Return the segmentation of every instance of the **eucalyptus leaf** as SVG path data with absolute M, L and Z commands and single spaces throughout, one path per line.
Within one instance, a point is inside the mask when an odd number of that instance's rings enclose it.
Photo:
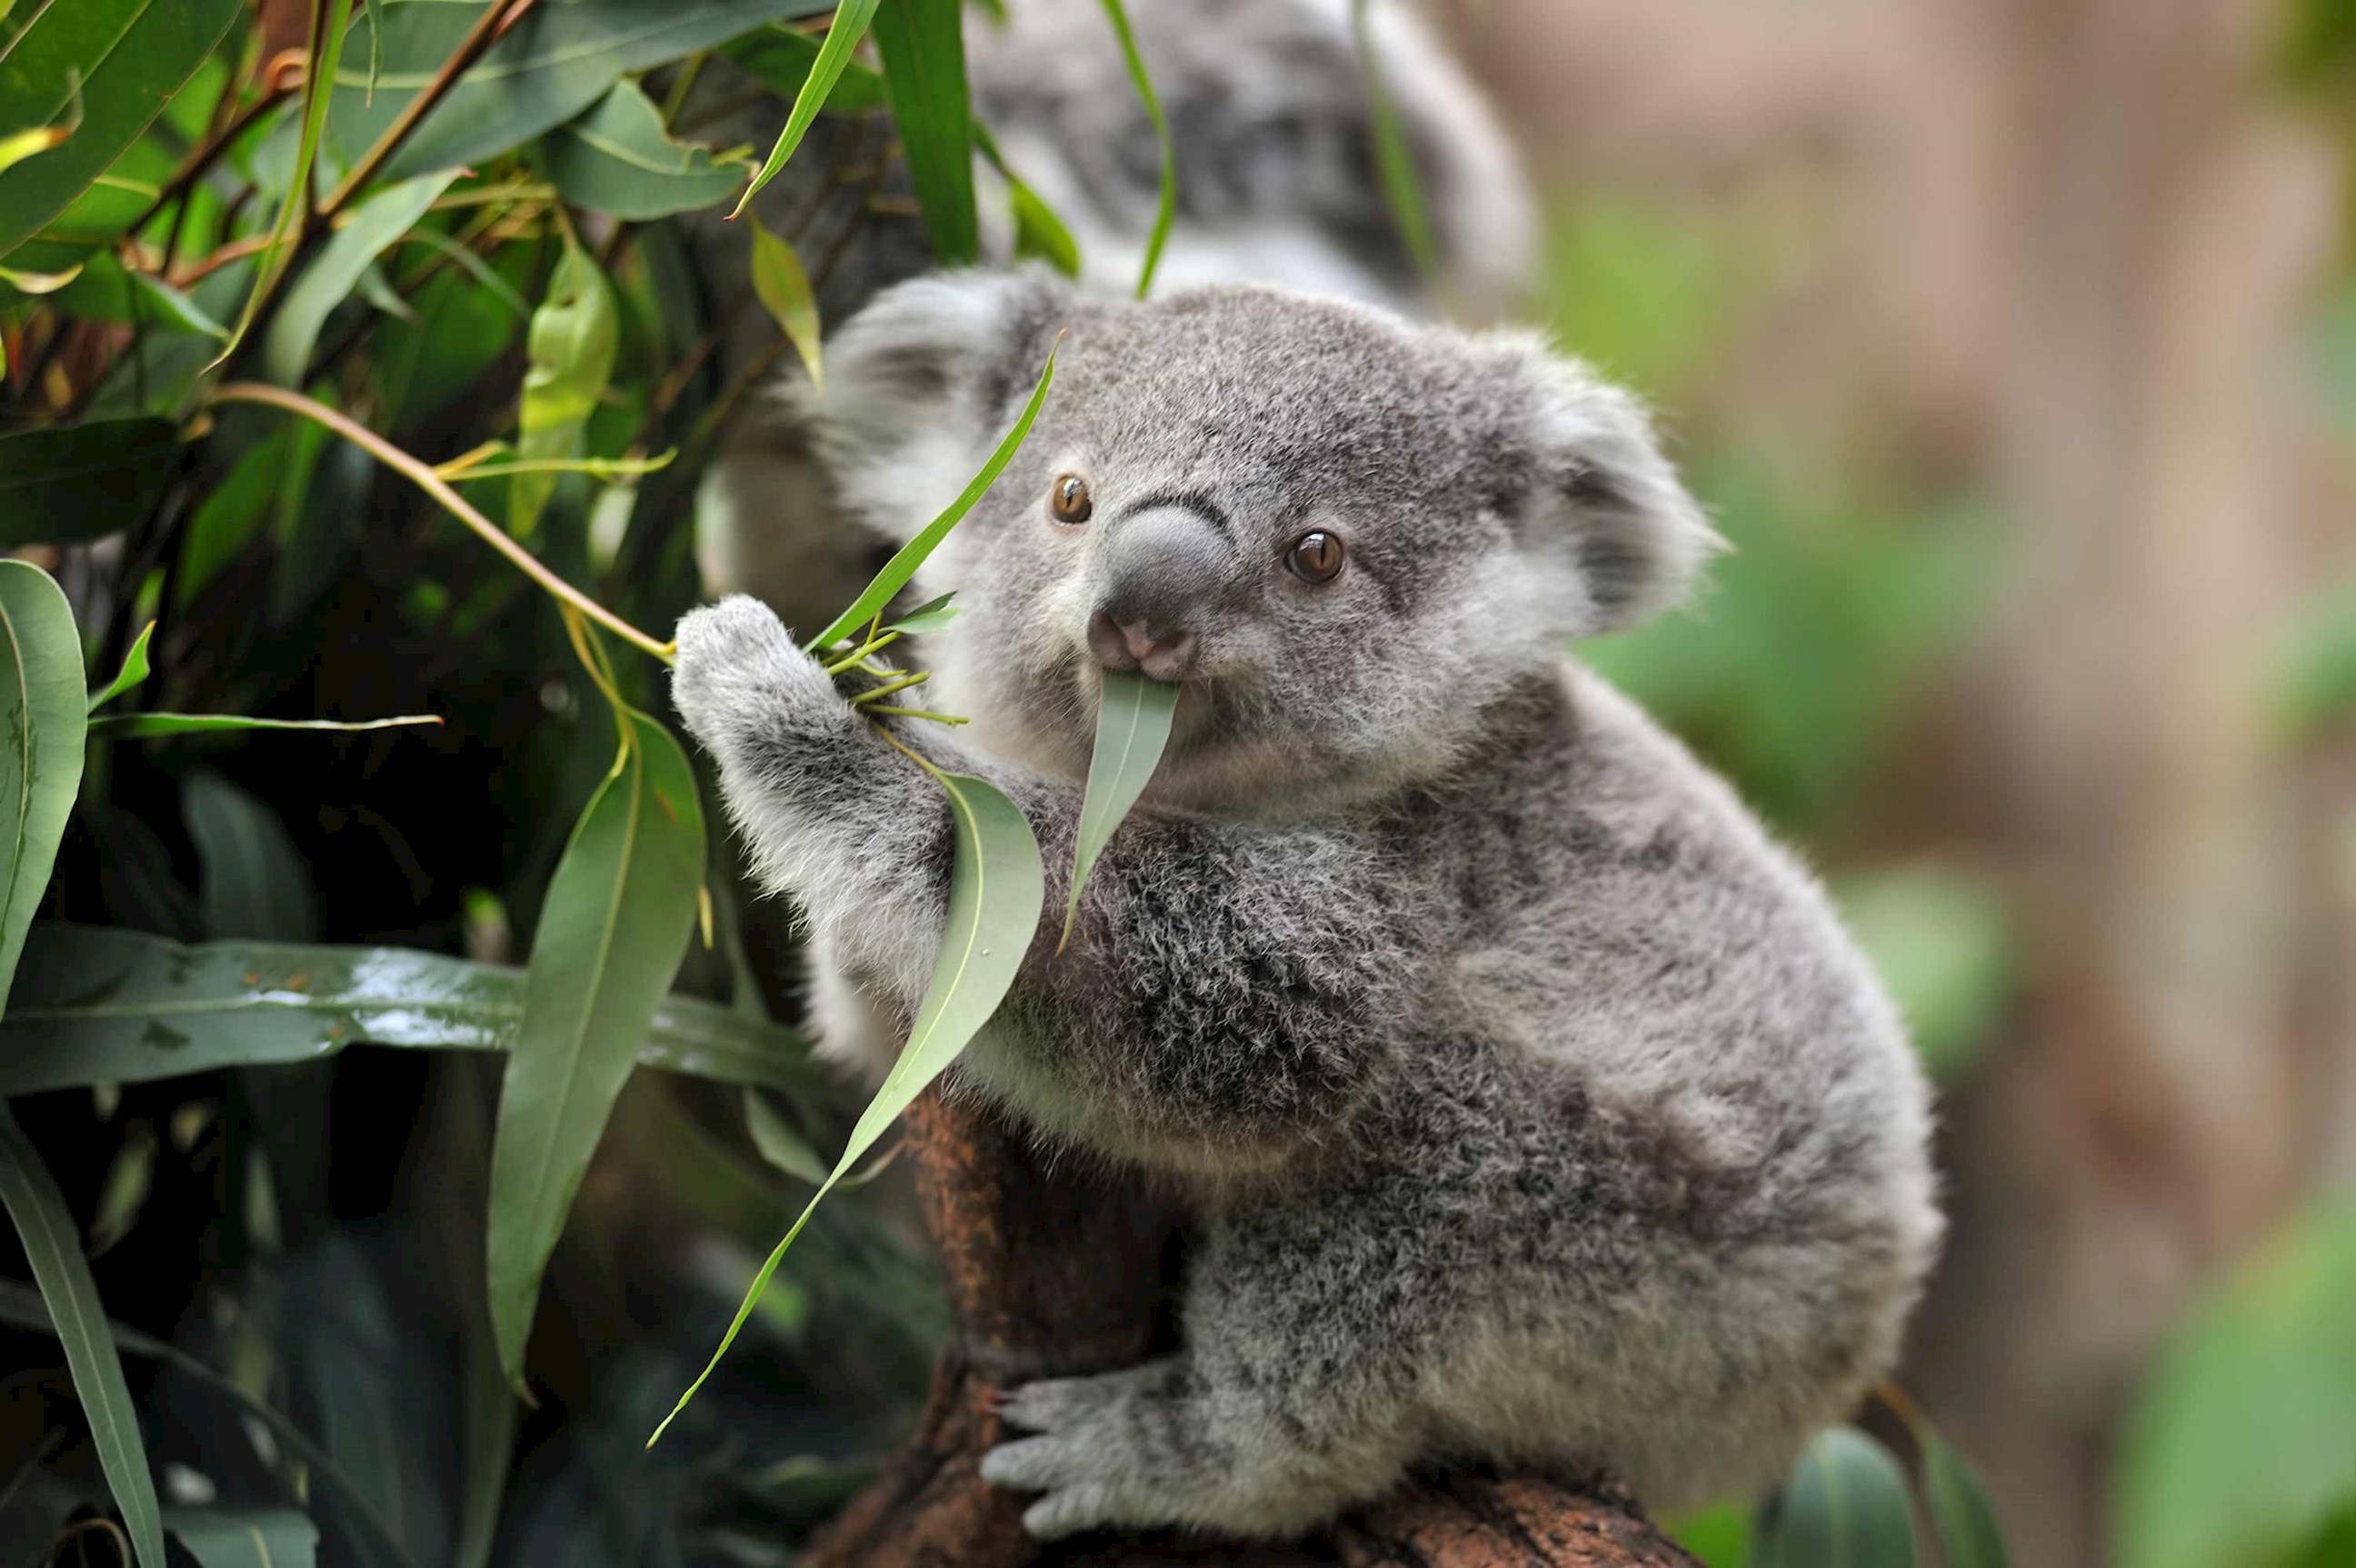
M 228 330 L 183 292 L 150 274 L 128 269 L 111 251 L 93 252 L 71 281 L 55 292 L 54 302 L 65 313 L 78 317 L 136 325 L 143 328 L 224 338 Z
M 979 777 L 935 772 L 951 806 L 956 845 L 948 912 L 940 952 L 909 1036 L 881 1088 L 857 1121 L 841 1156 L 800 1215 L 766 1260 L 710 1360 L 648 1441 L 650 1448 L 706 1381 L 749 1317 L 787 1252 L 821 1201 L 917 1096 L 954 1060 L 995 1012 L 1012 984 L 1034 936 L 1044 903 L 1044 875 L 1037 842 L 1022 812 L 996 788 Z
M 530 360 L 522 388 L 517 454 L 527 462 L 575 456 L 589 420 L 609 384 L 619 344 L 619 315 L 613 289 L 588 252 L 568 240 L 543 301 L 531 317 L 528 336 Z M 507 526 L 518 537 L 530 536 L 557 482 L 558 474 L 532 469 L 510 476 Z
M 5 886 L 0 886 L 0 1009 L 4 1007 L 35 912 L 47 887 L 63 831 L 80 788 L 88 717 L 79 639 L 70 606 L 57 583 L 37 566 L 14 559 L 0 561 L 0 843 L 5 843 Z
M 209 938 L 302 941 L 316 940 L 318 922 L 311 890 L 309 867 L 273 809 L 261 800 L 208 768 L 190 774 L 183 783 L 183 814 L 199 862 L 199 897 Z
M 87 711 L 93 712 L 102 704 L 145 682 L 151 673 L 148 649 L 156 623 L 151 619 L 144 625 L 128 650 L 117 673 L 106 685 L 91 693 L 87 699 Z
M 1933 1433 L 1920 1431 L 1924 1502 L 1933 1535 L 1938 1544 L 1942 1568 L 2007 1568 L 2008 1557 L 1997 1514 L 1976 1474 L 1954 1447 Z
M 916 635 L 937 630 L 947 626 L 960 613 L 960 607 L 953 603 L 956 595 L 952 592 L 939 596 L 884 626 L 884 629 Z
M 167 1079 L 232 1068 L 299 1063 L 327 1058 L 356 1043 L 404 1048 L 508 1050 L 525 1011 L 525 972 L 411 949 L 237 941 L 183 944 L 131 929 L 37 922 L 28 935 L 22 979 L 0 1033 L 0 1096 Z M 796 1033 L 716 1004 L 676 994 L 665 997 L 632 1047 L 642 1065 L 729 1083 L 763 1085 L 799 1098 L 832 1099 L 834 1090 Z
M 1021 414 L 964 491 L 915 537 L 898 550 L 846 610 L 807 645 L 812 651 L 830 647 L 881 613 L 927 557 L 999 477 L 1026 436 L 1053 383 L 1055 355 L 1051 349 L 1032 395 Z
M 102 1470 L 133 1541 L 141 1568 L 167 1568 L 157 1496 L 142 1442 L 138 1419 L 89 1265 L 80 1252 L 78 1231 L 61 1192 L 5 1103 L 0 1103 L 0 1203 L 5 1206 L 61 1343 Z
M 592 108 L 542 137 L 537 158 L 560 194 L 574 204 L 620 219 L 641 221 L 717 205 L 732 195 L 745 177 L 736 163 L 717 161 L 708 147 L 673 141 L 666 133 L 660 112 L 633 81 L 620 80 Z
M 1101 0 L 1134 87 L 1154 129 L 1160 150 L 1160 181 L 1156 212 L 1141 263 L 1136 296 L 1141 299 L 1148 295 L 1176 212 L 1177 174 L 1174 146 L 1169 124 L 1134 38 L 1121 0 Z
M 819 57 L 821 41 L 790 28 L 772 25 L 759 27 L 720 47 L 716 52 L 792 102 L 799 95 Z M 821 108 L 821 113 L 855 113 L 884 106 L 886 101 L 882 76 L 854 60 L 843 66 Z
M 1852 1427 L 1825 1431 L 1804 1453 L 1764 1521 L 1756 1544 L 1758 1568 L 1912 1568 L 1917 1558 L 1906 1485 L 1897 1461 L 1876 1441 Z
M 752 221 L 750 253 L 751 280 L 755 296 L 777 323 L 803 362 L 815 389 L 822 390 L 821 327 L 814 291 L 798 253 L 788 242 L 774 234 L 755 218 Z
M 245 9 L 244 0 L 75 0 L 27 7 L 23 25 L 0 54 L 0 133 L 72 124 L 72 133 L 52 149 L 0 169 L 0 258 L 48 224 L 98 179 L 134 141 L 197 70 Z
M 842 0 L 835 8 L 833 19 L 808 75 L 795 99 L 787 122 L 770 153 L 744 189 L 730 217 L 741 216 L 746 203 L 781 170 L 816 118 L 876 13 L 880 0 Z
M 622 758 L 584 810 L 552 879 L 528 969 L 523 1017 L 507 1069 L 493 1144 L 487 1274 L 501 1361 L 511 1382 L 520 1386 L 524 1351 L 543 1270 L 637 1051 L 669 989 L 691 932 L 705 859 L 704 824 L 692 768 L 674 736 L 648 716 L 633 712 Z
M 1012 169 L 987 127 L 977 119 L 971 126 L 975 145 L 1007 186 L 1014 225 L 1014 254 L 1019 258 L 1043 259 L 1065 276 L 1077 278 L 1082 265 L 1077 244 L 1058 213 Z
M 359 205 L 318 250 L 279 304 L 260 348 L 259 367 L 263 379 L 281 385 L 300 386 L 321 330 L 334 309 L 352 295 L 377 257 L 412 229 L 456 177 L 454 171 L 412 179 L 380 190 Z
M 98 715 L 88 720 L 91 735 L 120 739 L 140 739 L 185 735 L 230 733 L 260 730 L 334 733 L 354 733 L 418 725 L 439 725 L 444 722 L 438 714 L 400 715 L 368 721 L 287 720 L 227 714 L 149 712 L 137 714 Z
M 91 420 L 79 424 L 40 427 L 0 435 L 0 548 L 35 542 L 87 542 L 137 524 L 151 508 L 179 460 L 177 427 L 164 419 Z
M 305 1514 L 290 1509 L 177 1509 L 166 1510 L 163 1522 L 170 1534 L 203 1568 L 314 1568 L 317 1559 L 318 1530 Z
M 899 134 L 905 159 L 937 261 L 946 265 L 971 265 L 980 258 L 973 177 L 973 143 L 962 34 L 960 0 L 884 0 L 871 27 L 884 68 L 884 83 Z
M 1168 745 L 1181 688 L 1129 671 L 1107 671 L 1102 678 L 1097 736 L 1076 838 L 1076 857 L 1059 947 L 1069 942 L 1085 884 L 1104 847 L 1142 793 Z

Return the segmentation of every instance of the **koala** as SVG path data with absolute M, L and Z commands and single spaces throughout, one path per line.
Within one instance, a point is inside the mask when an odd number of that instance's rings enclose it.
M 1527 336 L 1469 334 L 1269 286 L 1217 285 L 1136 304 L 1091 298 L 1044 274 L 972 273 L 901 285 L 844 328 L 805 414 L 847 513 L 903 540 L 958 490 L 1012 418 L 1060 331 L 1058 378 L 1027 443 L 920 576 L 922 593 L 957 588 L 964 612 L 921 649 L 933 705 L 971 716 L 967 729 L 894 720 L 897 743 L 997 784 L 1034 825 L 1048 870 L 1048 913 L 1000 1015 L 953 1070 L 1049 1144 L 1146 1170 L 1181 1196 L 1195 1226 L 1175 1355 L 1127 1371 L 1020 1387 L 983 1475 L 1023 1494 L 1034 1534 L 1173 1524 L 1265 1540 L 1302 1533 L 1426 1464 L 1487 1464 L 1617 1478 L 1662 1509 L 1763 1487 L 1890 1366 L 1938 1241 L 1925 1089 L 1894 1012 L 1817 886 L 1714 776 L 1563 648 L 1676 603 L 1715 542 L 1632 400 Z M 887 1061 L 934 968 L 954 854 L 948 806 L 761 603 L 734 596 L 680 622 L 673 691 L 764 886 L 792 897 L 808 921 L 820 1029 L 837 1051 Z M 1067 949 L 1056 942 L 1104 671 L 1179 683 L 1176 730 L 1151 788 L 1096 865 Z

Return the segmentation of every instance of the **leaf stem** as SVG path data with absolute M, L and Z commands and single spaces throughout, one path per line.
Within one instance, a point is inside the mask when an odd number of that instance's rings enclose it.
M 899 678 L 855 695 L 851 699 L 852 706 L 862 706 L 881 698 L 919 684 L 929 680 L 929 671 L 919 671 L 904 675 Z
M 252 382 L 230 382 L 214 389 L 209 401 L 259 403 L 273 405 L 311 419 L 358 446 L 411 480 L 509 561 L 545 591 L 619 638 L 668 664 L 674 660 L 675 644 L 655 640 L 561 577 L 466 501 L 426 463 L 339 412 L 288 389 Z
M 826 672 L 830 676 L 838 675 L 854 668 L 900 637 L 901 633 L 894 631 L 864 644 L 842 658 L 825 666 Z
M 866 709 L 868 714 L 933 721 L 950 725 L 963 725 L 971 722 L 969 717 L 948 714 L 928 710 L 914 709 L 878 703 Z

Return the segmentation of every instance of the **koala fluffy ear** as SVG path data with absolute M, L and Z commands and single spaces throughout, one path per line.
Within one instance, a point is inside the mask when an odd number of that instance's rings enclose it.
M 1682 601 L 1705 560 L 1723 543 L 1657 446 L 1649 418 L 1633 396 L 1595 378 L 1583 365 L 1549 354 L 1533 352 L 1539 403 L 1533 427 L 1537 456 L 1535 482 L 1520 518 L 1521 535 L 1532 552 L 1561 560 L 1576 576 L 1587 602 L 1578 628 L 1580 635 L 1625 628 Z
M 839 504 L 854 520 L 900 541 L 913 535 L 961 491 L 1028 396 L 1071 296 L 1067 285 L 1044 269 L 954 272 L 903 283 L 881 293 L 825 343 L 822 388 L 798 381 L 786 393 L 791 422 L 805 433 L 834 478 Z

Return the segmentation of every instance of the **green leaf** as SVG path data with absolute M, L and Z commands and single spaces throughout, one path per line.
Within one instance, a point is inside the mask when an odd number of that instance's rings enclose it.
M 162 1520 L 168 1531 L 202 1568 L 315 1568 L 319 1531 L 305 1515 L 290 1509 L 166 1509 Z
M 798 98 L 820 54 L 820 40 L 783 27 L 766 26 L 724 44 L 715 51 L 788 100 Z M 886 100 L 882 76 L 854 60 L 845 64 L 822 105 L 821 113 L 855 113 L 884 106 Z
M 1804 1452 L 1768 1515 L 1757 1541 L 1759 1568 L 1912 1568 L 1915 1548 L 1906 1486 L 1900 1466 L 1878 1442 L 1854 1428 L 1841 1427 L 1824 1432 Z
M 228 330 L 185 294 L 147 273 L 129 270 L 111 251 L 93 252 L 70 283 L 55 292 L 54 303 L 66 313 L 79 317 L 137 325 L 145 328 L 225 339 Z
M 1749 1507 L 1723 1502 L 1665 1522 L 1664 1528 L 1678 1544 L 1708 1568 L 1746 1568 L 1751 1558 L 1753 1516 Z
M 874 16 L 881 0 L 841 0 L 824 40 L 794 102 L 786 124 L 773 148 L 743 193 L 731 217 L 740 216 L 750 200 L 783 167 L 818 114 Z
M 815 388 L 822 390 L 821 328 L 815 295 L 798 254 L 788 242 L 770 232 L 756 218 L 753 219 L 751 250 L 751 280 L 755 296 L 778 324 L 802 360 Z
M 104 1321 L 120 1354 L 164 1361 L 177 1372 L 224 1398 L 270 1430 L 288 1455 L 299 1461 L 320 1491 L 331 1493 L 364 1531 L 370 1558 L 388 1568 L 410 1568 L 410 1564 L 366 1495 L 333 1463 L 332 1458 L 290 1419 L 209 1366 L 173 1346 L 111 1318 Z M 0 1321 L 31 1332 L 57 1335 L 59 1328 L 41 1295 L 12 1281 L 0 1280 Z
M 822 1199 L 919 1093 L 939 1075 L 989 1020 L 1010 988 L 1035 933 L 1044 901 L 1044 876 L 1037 842 L 1021 811 L 996 788 L 978 777 L 934 772 L 950 800 L 957 846 L 941 950 L 909 1036 L 880 1090 L 855 1123 L 842 1154 L 807 1206 L 763 1264 L 711 1359 L 648 1439 L 649 1448 L 704 1384 L 752 1313 L 784 1257 Z
M 1376 170 L 1384 195 L 1403 244 L 1418 272 L 1428 278 L 1438 271 L 1438 248 L 1422 194 L 1420 178 L 1398 111 L 1384 81 L 1384 64 L 1375 48 L 1367 16 L 1370 0 L 1352 0 L 1352 27 L 1372 115 L 1372 136 Z
M 241 0 L 58 0 L 30 10 L 20 30 L 0 51 L 0 134 L 59 124 L 80 115 L 72 134 L 53 149 L 0 170 L 0 258 L 52 220 L 125 152 L 204 61 L 245 9 Z
M 199 864 L 199 893 L 207 934 L 212 938 L 304 941 L 316 940 L 318 921 L 311 893 L 309 868 L 273 810 L 256 797 L 209 769 L 194 772 L 183 783 L 183 813 Z
M 884 83 L 898 129 L 908 172 L 938 262 L 946 265 L 971 265 L 980 258 L 972 166 L 974 150 L 958 0 L 884 0 L 872 27 L 884 69 Z
M 2356 714 L 2356 583 L 2328 592 L 2293 617 L 2270 696 L 2279 730 L 2294 740 L 2308 740 Z
M 517 452 L 527 462 L 575 456 L 589 420 L 609 383 L 619 344 L 619 316 L 613 290 L 588 252 L 568 240 L 544 300 L 532 315 L 528 338 L 530 362 L 523 382 Z M 511 476 L 507 527 L 517 537 L 529 537 L 557 483 L 557 473 L 534 470 Z
M 733 194 L 745 175 L 735 162 L 718 162 L 709 147 L 674 141 L 667 135 L 659 110 L 635 83 L 625 78 L 585 113 L 546 134 L 539 146 L 539 161 L 562 198 L 575 204 L 624 220 L 647 220 L 717 205 Z
M 1939 1545 L 1942 1568 L 2007 1568 L 2008 1558 L 1996 1512 L 1972 1469 L 1951 1445 L 1933 1434 L 1921 1433 L 1924 1499 L 1933 1535 Z
M 881 613 L 927 557 L 998 478 L 1027 435 L 1053 382 L 1055 355 L 1052 349 L 1026 406 L 987 461 L 959 496 L 911 541 L 898 550 L 846 611 L 806 646 L 812 651 L 830 647 Z
M 2356 1496 L 2356 1201 L 2343 1195 L 2317 1206 L 2276 1235 L 2190 1316 L 2158 1357 L 2136 1403 L 2119 1452 L 2113 1490 L 2113 1559 L 2122 1568 L 2206 1568 L 2212 1564 L 2265 1564 L 2297 1548 Z
M 0 1006 L 4 1006 L 33 917 L 48 883 L 58 847 L 81 781 L 87 708 L 78 634 L 64 593 L 48 574 L 23 561 L 0 559 L 0 836 L 6 847 L 5 887 L 0 887 Z
M 386 167 L 387 177 L 398 178 L 489 160 L 570 120 L 595 102 L 623 76 L 723 43 L 765 23 L 827 11 L 827 0 L 571 0 L 540 4 L 526 11 L 430 112 Z M 440 0 L 383 0 L 382 64 L 372 96 L 365 71 L 347 66 L 336 78 L 331 123 L 337 145 L 348 151 L 368 146 L 393 124 L 455 51 L 479 16 L 479 6 Z
M 176 425 L 161 419 L 126 419 L 36 428 L 0 436 L 0 548 L 32 542 L 86 542 L 137 523 L 150 509 L 178 461 L 179 441 Z
M 118 739 L 135 739 L 193 734 L 229 733 L 259 730 L 334 733 L 352 733 L 416 725 L 438 725 L 444 721 L 437 714 L 400 715 L 368 721 L 288 720 L 227 714 L 149 712 L 131 714 L 96 716 L 89 721 L 90 734 Z
M 1059 946 L 1068 943 L 1085 884 L 1104 847 L 1142 793 L 1158 765 L 1171 736 L 1180 688 L 1129 671 L 1107 671 L 1102 677 L 1098 731 L 1076 834 L 1075 865 Z
M 633 710 L 624 756 L 584 810 L 552 879 L 529 966 L 523 1020 L 505 1075 L 493 1151 L 488 1250 L 488 1283 L 502 1365 L 518 1387 L 541 1274 L 637 1051 L 670 986 L 692 929 L 705 856 L 704 826 L 693 772 L 676 739 L 658 722 Z
M 1081 264 L 1077 244 L 1057 213 L 1012 169 L 987 127 L 976 120 L 971 126 L 975 144 L 1007 186 L 1014 225 L 1014 251 L 1017 257 L 1043 259 L 1066 277 L 1078 277 Z
M 813 1185 L 824 1183 L 828 1173 L 825 1164 L 805 1138 L 756 1090 L 747 1087 L 743 1095 L 746 1129 L 757 1153 L 769 1164 L 790 1177 Z
M 0 1198 L 14 1223 L 40 1293 L 56 1326 L 105 1477 L 131 1535 L 141 1568 L 167 1568 L 157 1497 L 142 1443 L 137 1417 L 93 1279 L 80 1251 L 74 1221 L 51 1176 L 4 1103 L 0 1103 Z
M 299 387 L 321 331 L 333 310 L 350 296 L 375 259 L 414 226 L 456 177 L 454 171 L 423 177 L 384 188 L 358 205 L 318 250 L 278 306 L 260 349 L 259 367 L 262 378 L 280 385 Z
M 1121 0 L 1101 0 L 1118 41 L 1130 76 L 1156 134 L 1160 150 L 1160 186 L 1156 215 L 1143 254 L 1136 293 L 1141 300 L 1148 295 L 1174 217 L 1177 195 L 1177 175 L 1174 147 L 1169 124 L 1137 44 Z
M 98 707 L 144 682 L 151 673 L 148 654 L 149 644 L 156 623 L 151 619 L 140 630 L 127 652 L 117 674 L 104 686 L 91 693 L 87 699 L 87 712 L 94 712 Z
M 950 623 L 960 612 L 960 607 L 953 603 L 956 595 L 952 592 L 941 595 L 884 626 L 883 629 L 900 631 L 910 636 L 937 630 Z
M 524 1012 L 525 972 L 407 949 L 226 941 L 185 945 L 134 930 L 39 922 L 27 940 L 27 962 L 8 1015 L 0 1025 L 0 1096 L 109 1083 L 144 1082 L 238 1067 L 298 1063 L 327 1058 L 357 1042 L 400 1048 L 508 1050 Z M 666 996 L 634 1049 L 643 1065 L 727 1083 L 761 1084 L 800 1098 L 831 1098 L 830 1081 L 809 1059 L 807 1043 L 793 1032 L 695 998 Z

